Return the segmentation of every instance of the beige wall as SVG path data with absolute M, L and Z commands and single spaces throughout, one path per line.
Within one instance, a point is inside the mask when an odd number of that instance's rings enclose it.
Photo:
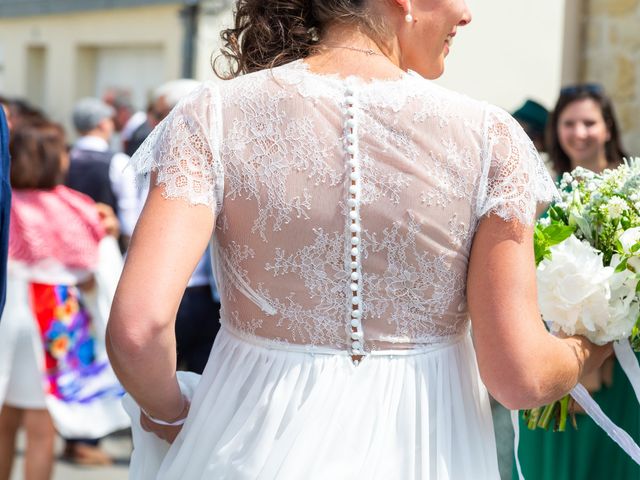
M 585 0 L 586 28 L 585 47 L 582 65 L 582 80 L 602 83 L 613 99 L 621 126 L 624 133 L 623 138 L 625 146 L 631 155 L 640 157 L 640 0 Z
M 572 46 L 576 39 L 576 23 L 566 16 L 578 0 L 511 0 L 505 1 L 483 0 L 466 0 L 473 14 L 472 24 L 460 29 L 448 59 L 445 73 L 439 82 L 445 86 L 468 94 L 473 97 L 491 102 L 511 111 L 517 107 L 528 97 L 534 98 L 550 109 L 555 102 L 564 77 L 574 74 L 568 66 L 574 63 Z
M 69 119 L 74 102 L 83 95 L 92 94 L 92 85 L 96 83 L 91 77 L 95 72 L 91 52 L 97 48 L 116 47 L 153 47 L 163 52 L 163 71 L 157 76 L 163 81 L 178 78 L 180 74 L 183 37 L 183 28 L 178 15 L 180 4 L 173 5 L 120 9 L 60 15 L 0 19 L 0 48 L 2 56 L 0 93 L 10 96 L 33 97 L 29 99 L 45 110 L 53 119 L 70 127 Z M 131 72 L 134 80 L 136 72 Z

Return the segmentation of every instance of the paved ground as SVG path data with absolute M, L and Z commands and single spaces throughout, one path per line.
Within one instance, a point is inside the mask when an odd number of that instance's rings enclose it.
M 127 480 L 128 476 L 128 467 L 129 457 L 131 450 L 131 441 L 128 433 L 123 433 L 110 436 L 103 440 L 103 447 L 115 460 L 115 465 L 107 467 L 80 467 L 58 460 L 55 466 L 53 480 Z M 23 480 L 23 464 L 24 438 L 22 435 L 19 441 L 19 447 L 13 469 L 11 480 Z M 57 439 L 56 451 L 58 454 L 62 451 L 63 443 L 61 439 Z

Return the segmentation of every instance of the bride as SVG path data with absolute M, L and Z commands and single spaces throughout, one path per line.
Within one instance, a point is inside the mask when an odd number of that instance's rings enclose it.
M 139 174 L 150 174 L 152 188 L 133 238 L 110 318 L 108 338 L 112 366 L 131 397 L 127 407 L 135 422 L 131 476 L 135 479 L 496 479 L 498 472 L 487 391 L 510 409 L 535 407 L 561 397 L 610 353 L 610 347 L 597 347 L 581 337 L 555 338 L 546 332 L 537 309 L 532 233 L 537 204 L 552 201 L 556 191 L 531 143 L 515 121 L 502 110 L 439 87 L 429 80 L 440 76 L 454 37 L 472 18 L 463 0 L 238 0 L 234 27 L 224 32 L 230 81 L 206 84 L 179 104 L 151 135 L 133 160 Z M 177 377 L 175 366 L 174 316 L 190 274 L 209 243 L 222 297 L 221 328 L 202 378 Z

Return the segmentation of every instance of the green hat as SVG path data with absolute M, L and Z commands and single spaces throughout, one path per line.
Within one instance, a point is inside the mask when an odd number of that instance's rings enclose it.
M 541 132 L 544 132 L 547 122 L 549 113 L 545 107 L 535 101 L 528 99 L 521 107 L 512 114 L 515 119 L 519 121 L 528 123 L 533 128 Z

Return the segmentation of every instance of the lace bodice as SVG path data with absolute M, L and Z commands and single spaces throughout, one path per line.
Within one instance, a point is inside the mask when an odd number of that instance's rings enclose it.
M 194 204 L 209 204 L 217 217 L 212 249 L 222 303 L 222 322 L 238 333 L 277 341 L 347 350 L 356 355 L 378 349 L 402 349 L 445 341 L 466 331 L 468 322 L 465 288 L 470 248 L 480 217 L 491 214 L 532 224 L 537 203 L 550 201 L 557 192 L 533 146 L 517 123 L 504 111 L 447 90 L 410 72 L 395 80 L 367 82 L 359 79 L 314 74 L 302 60 L 267 71 L 262 71 L 221 83 L 208 83 L 178 105 L 154 131 L 132 160 L 139 174 L 156 169 L 166 198 L 183 198 Z

